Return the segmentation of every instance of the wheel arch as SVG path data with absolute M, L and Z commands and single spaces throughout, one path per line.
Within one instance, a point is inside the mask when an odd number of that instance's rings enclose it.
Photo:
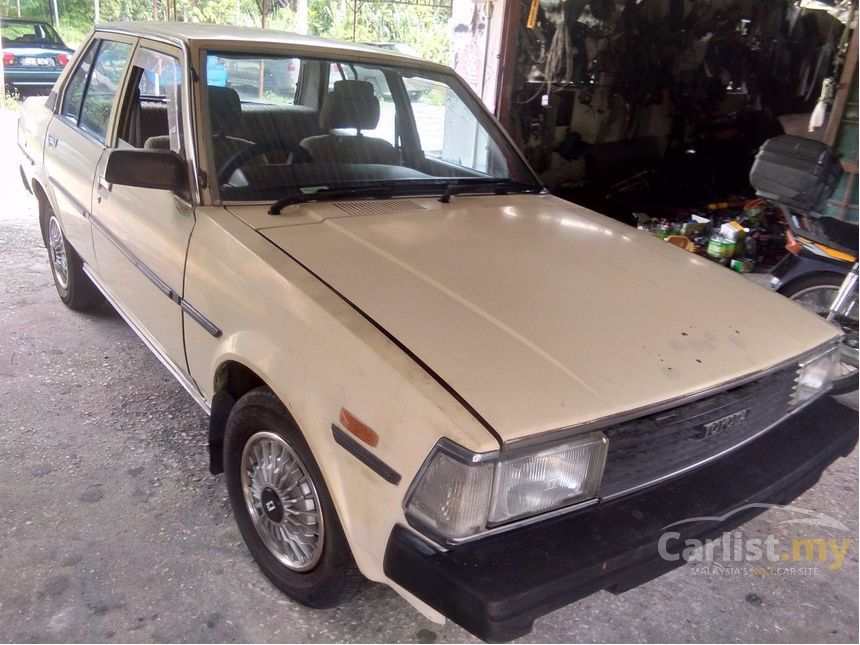
M 215 474 L 222 473 L 224 469 L 223 462 L 223 438 L 226 425 L 230 412 L 237 401 L 246 393 L 260 386 L 270 386 L 255 370 L 240 362 L 232 359 L 228 359 L 222 362 L 215 371 L 213 382 L 213 396 L 211 406 L 208 435 L 210 466 L 210 473 Z
M 45 215 L 47 211 L 47 207 L 52 207 L 47 192 L 37 178 L 32 179 L 32 194 L 36 197 L 38 204 L 38 216 L 41 234 L 42 234 L 43 243 L 47 246 L 47 231 Z

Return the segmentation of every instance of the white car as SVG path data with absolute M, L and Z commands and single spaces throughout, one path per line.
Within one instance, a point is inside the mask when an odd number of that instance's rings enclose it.
M 311 607 L 330 607 L 351 597 L 363 577 L 387 584 L 431 620 L 452 619 L 484 640 L 507 640 L 528 633 L 536 617 L 599 589 L 626 588 L 663 569 L 655 547 L 662 527 L 692 516 L 718 516 L 743 503 L 790 500 L 857 439 L 837 427 L 807 428 L 824 403 L 786 422 L 828 391 L 840 332 L 797 305 L 718 266 L 593 212 L 549 195 L 494 119 L 450 68 L 387 51 L 284 34 L 202 24 L 126 22 L 102 26 L 89 36 L 47 99 L 25 102 L 18 131 L 22 179 L 38 200 L 41 225 L 59 297 L 73 310 L 108 300 L 210 416 L 209 441 L 212 473 L 223 472 L 239 529 L 261 570 L 290 597 Z M 245 102 L 223 79 L 233 62 L 282 57 L 301 62 L 293 104 L 260 92 Z M 393 105 L 382 111 L 378 90 L 361 77 L 369 72 L 384 80 Z M 406 87 L 411 78 L 427 82 L 420 112 Z M 699 537 L 706 529 L 695 522 L 678 529 Z

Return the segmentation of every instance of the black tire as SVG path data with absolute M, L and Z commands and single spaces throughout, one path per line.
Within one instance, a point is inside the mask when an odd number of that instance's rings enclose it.
M 231 411 L 226 425 L 224 441 L 224 470 L 228 494 L 234 515 L 243 538 L 256 563 L 269 580 L 291 598 L 303 605 L 315 608 L 329 608 L 341 604 L 355 595 L 363 579 L 355 563 L 330 496 L 320 471 L 306 442 L 295 422 L 281 401 L 267 387 L 259 387 L 249 392 L 239 399 Z M 249 511 L 242 480 L 242 457 L 246 444 L 261 433 L 271 433 L 281 438 L 299 457 L 308 477 L 312 481 L 322 514 L 322 550 L 312 568 L 300 571 L 290 568 L 280 561 L 261 538 Z
M 44 209 L 42 226 L 43 238 L 47 249 L 52 276 L 59 296 L 63 303 L 72 310 L 81 311 L 91 309 L 101 304 L 105 299 L 83 270 L 83 261 L 65 237 L 58 219 L 50 207 L 46 205 Z
M 789 283 L 780 289 L 779 293 L 793 300 L 809 290 L 825 287 L 832 288 L 835 294 L 843 282 L 843 276 L 833 273 L 817 273 L 800 278 Z M 858 390 L 858 373 L 855 369 L 853 373 L 834 380 L 831 394 L 836 395 L 852 392 Z M 819 315 L 826 316 L 827 312 L 816 311 Z

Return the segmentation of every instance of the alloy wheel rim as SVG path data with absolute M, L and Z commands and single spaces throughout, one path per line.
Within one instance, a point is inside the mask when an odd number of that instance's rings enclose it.
M 269 432 L 257 432 L 246 441 L 241 460 L 241 483 L 248 513 L 259 536 L 269 551 L 281 563 L 293 571 L 306 571 L 316 566 L 322 554 L 324 531 L 323 517 L 316 488 L 303 461 L 288 443 L 277 434 Z
M 68 289 L 68 262 L 63 235 L 56 217 L 52 216 L 49 221 L 49 226 L 48 245 L 52 269 L 56 280 L 62 289 Z

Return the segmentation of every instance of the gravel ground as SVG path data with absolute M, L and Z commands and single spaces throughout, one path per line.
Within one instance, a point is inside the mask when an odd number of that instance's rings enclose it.
M 13 114 L 0 112 L 0 193 L 5 198 L 0 218 L 0 494 L 3 504 L 0 525 L 0 641 L 183 642 L 474 642 L 472 637 L 454 625 L 437 626 L 424 619 L 386 587 L 368 584 L 353 601 L 335 610 L 311 611 L 286 600 L 257 570 L 234 527 L 221 478 L 207 474 L 206 417 L 108 306 L 83 315 L 66 310 L 56 296 L 37 226 L 33 199 L 24 192 L 16 170 Z M 826 514 L 843 525 L 840 535 L 852 539 L 843 567 L 811 576 L 699 575 L 688 565 L 618 597 L 602 592 L 539 620 L 526 642 L 584 641 L 691 642 L 858 642 L 857 451 L 828 470 L 818 485 L 797 500 L 797 506 Z M 771 510 L 742 527 L 745 537 L 793 536 L 783 511 Z M 856 410 L 856 393 L 843 399 Z

